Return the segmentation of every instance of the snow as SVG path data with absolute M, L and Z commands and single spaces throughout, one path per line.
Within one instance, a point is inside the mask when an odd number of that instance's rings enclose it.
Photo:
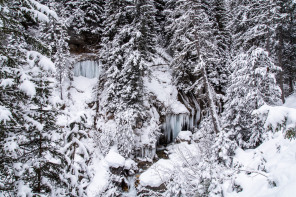
M 93 101 L 93 89 L 97 82 L 97 78 L 91 79 L 81 76 L 79 77 L 74 77 L 74 79 L 72 83 L 73 86 L 70 91 L 71 95 L 71 98 L 67 103 L 69 106 L 67 114 L 69 116 L 59 116 L 57 120 L 57 124 L 60 125 L 66 125 L 68 121 L 69 122 L 74 122 L 81 121 L 81 117 L 87 117 L 86 119 L 90 121 L 92 119 L 91 117 L 95 114 L 94 110 L 90 109 L 87 104 Z M 90 125 L 93 123 L 91 122 L 87 122 L 86 125 Z M 63 90 L 67 90 L 66 86 Z M 66 95 L 66 92 L 64 92 L 63 95 Z
M 2 79 L 2 82 L 1 80 L 0 86 L 2 86 L 4 88 L 11 86 L 14 84 L 14 79 L 9 78 L 7 79 Z
M 99 155 L 95 155 L 91 166 L 89 166 L 93 169 L 94 175 L 90 184 L 87 189 L 87 196 L 92 197 L 96 197 L 101 192 L 105 189 L 108 183 L 109 175 L 109 167 L 105 160 L 100 157 Z
M 4 121 L 2 122 L 6 123 L 6 121 L 9 121 L 12 116 L 11 112 L 10 111 L 10 110 L 3 106 L 0 106 L 0 122 Z
M 117 148 L 116 147 L 112 147 L 109 152 L 106 156 L 105 159 L 109 165 L 111 167 L 115 168 L 124 167 L 125 163 L 125 158 L 122 156 L 117 152 Z
M 31 193 L 31 189 L 29 185 L 27 185 L 22 181 L 18 181 L 18 183 L 17 196 L 22 197 L 32 196 Z
M 50 8 L 34 0 L 29 0 L 30 3 L 38 9 L 33 8 L 21 7 L 21 11 L 22 10 L 28 13 L 31 13 L 35 18 L 36 19 L 41 22 L 46 22 L 47 24 L 50 20 L 49 17 L 53 17 L 55 20 L 59 20 L 59 16 L 58 18 L 57 13 L 52 10 L 48 9 Z
M 52 10 L 47 6 L 40 3 L 34 0 L 30 0 L 37 8 L 38 10 L 45 14 L 49 15 L 53 17 L 57 20 L 59 19 L 59 18 L 56 12 Z
M 234 172 L 233 179 L 227 181 L 223 184 L 224 196 L 227 197 L 247 197 L 251 196 L 258 197 L 286 197 L 295 196 L 296 190 L 296 140 L 294 139 L 290 140 L 285 138 L 285 133 L 283 129 L 275 132 L 275 129 L 278 124 L 282 124 L 286 119 L 286 128 L 291 127 L 295 128 L 296 118 L 295 107 L 296 99 L 295 94 L 286 99 L 286 103 L 282 106 L 263 106 L 254 113 L 257 114 L 267 114 L 266 126 L 272 126 L 272 131 L 267 133 L 268 139 L 255 149 L 241 150 L 243 149 L 237 149 L 233 158 L 234 165 L 242 166 Z M 233 183 L 238 184 L 242 187 L 242 191 L 238 193 L 232 190 Z
M 183 140 L 190 141 L 192 137 L 192 132 L 190 131 L 182 131 L 178 134 L 178 138 L 181 140 Z
M 285 102 L 283 106 L 286 107 L 292 108 L 296 109 L 296 93 L 293 94 L 287 98 L 286 98 Z
M 32 97 L 34 97 L 36 94 L 35 84 L 32 82 L 28 80 L 24 80 L 20 85 L 19 87 L 20 89 L 21 90 L 29 96 Z
M 296 108 L 293 108 L 281 106 L 271 106 L 265 105 L 263 106 L 257 110 L 254 111 L 254 115 L 255 114 L 263 115 L 261 114 L 267 114 L 267 118 L 265 124 L 265 128 L 272 127 L 270 128 L 274 131 L 279 128 L 277 126 L 285 124 L 286 129 L 293 128 L 295 128 L 296 126 Z
M 133 160 L 129 158 L 129 160 L 128 158 L 125 162 L 125 164 L 124 168 L 127 169 L 131 169 L 135 166 L 136 166 L 138 165 L 134 162 L 136 161 L 133 161 Z
M 193 144 L 188 144 L 188 142 L 182 142 L 178 144 L 173 144 L 167 147 L 169 154 L 169 159 L 161 159 L 155 163 L 153 165 L 140 175 L 139 179 L 142 186 L 144 186 L 159 187 L 161 184 L 169 182 L 170 179 L 175 169 L 180 168 L 181 168 L 189 162 L 189 163 L 194 164 L 198 162 L 199 160 L 199 151 L 197 147 Z
M 148 91 L 152 93 L 156 96 L 158 100 L 164 104 L 164 106 L 174 114 L 189 113 L 188 109 L 180 102 L 178 100 L 178 93 L 177 88 L 173 85 L 172 78 L 172 74 L 169 69 L 168 66 L 157 66 L 159 67 L 154 67 L 152 71 L 152 75 L 151 79 L 150 79 L 146 77 L 144 79 L 144 84 Z
M 31 68 L 31 71 L 34 72 L 34 69 L 36 73 L 37 71 L 38 73 L 39 69 L 35 67 L 36 61 L 39 60 L 39 64 L 40 68 L 41 68 L 45 71 L 56 72 L 55 65 L 50 59 L 43 55 L 38 52 L 34 51 L 28 51 L 27 54 L 27 61 L 29 64 Z
M 165 182 L 169 179 L 172 172 L 174 168 L 173 163 L 169 160 L 161 159 L 158 161 L 150 167 L 150 168 L 140 175 L 139 180 L 140 180 L 140 184 L 143 186 L 159 187 L 161 184 Z
M 42 56 L 39 62 L 39 65 L 46 71 L 48 71 L 55 72 L 56 68 L 55 70 L 55 64 L 48 58 L 44 56 Z
M 296 141 L 285 139 L 283 133 L 279 132 L 272 135 L 272 139 L 265 142 L 262 145 L 255 149 L 247 150 L 238 149 L 234 158 L 234 162 L 242 165 L 241 172 L 235 175 L 235 183 L 240 184 L 244 191 L 237 193 L 229 190 L 231 182 L 227 182 L 224 184 L 225 194 L 226 197 L 232 197 L 236 196 L 241 197 L 256 196 L 254 197 L 265 196 L 273 197 L 282 196 L 293 196 L 296 191 L 295 182 L 296 184 Z M 269 182 L 275 182 L 276 186 L 275 187 L 269 184 Z M 246 172 L 253 172 L 248 175 Z

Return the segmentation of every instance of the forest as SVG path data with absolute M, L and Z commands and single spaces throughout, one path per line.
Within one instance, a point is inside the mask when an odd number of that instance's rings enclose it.
M 209 197 L 247 197 L 251 196 L 292 197 L 296 192 L 296 0 L 0 0 L 0 197 L 114 197 L 118 196 Z

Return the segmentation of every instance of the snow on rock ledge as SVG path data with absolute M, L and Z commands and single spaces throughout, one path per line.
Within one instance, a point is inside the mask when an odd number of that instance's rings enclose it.
M 158 67 L 160 68 L 155 68 L 155 70 L 153 70 L 151 79 L 147 78 L 149 77 L 144 78 L 144 83 L 147 88 L 149 92 L 153 93 L 157 98 L 157 100 L 163 103 L 164 107 L 169 110 L 174 114 L 185 114 L 185 113 L 189 114 L 188 110 L 182 103 L 178 101 L 178 92 L 177 88 L 173 85 L 172 80 L 172 76 L 169 67 Z
M 140 178 L 139 176 L 140 184 L 143 186 L 158 187 L 165 182 L 168 181 L 174 168 L 173 164 L 170 160 L 160 159 L 160 160 L 151 166 L 148 170 L 141 174 Z
M 177 138 L 181 140 L 188 141 L 190 141 L 192 137 L 192 132 L 190 131 L 181 131 L 178 135 L 178 137 Z
M 285 126 L 286 130 L 290 128 L 295 128 L 296 126 L 296 109 L 282 106 L 273 106 L 263 105 L 263 106 L 253 112 L 255 115 L 262 116 L 267 116 L 265 123 L 265 127 L 266 129 L 271 128 L 274 132 L 280 125 L 285 124 Z
M 105 159 L 109 165 L 111 167 L 115 168 L 124 167 L 125 165 L 125 158 L 118 153 L 116 149 L 116 148 L 113 147 L 106 156 Z

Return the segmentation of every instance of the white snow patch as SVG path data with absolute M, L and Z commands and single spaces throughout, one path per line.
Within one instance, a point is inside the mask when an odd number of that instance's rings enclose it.
M 116 168 L 120 167 L 123 167 L 125 164 L 125 158 L 118 153 L 116 147 L 112 147 L 109 152 L 106 156 L 105 159 L 111 168 L 112 167 Z
M 24 80 L 19 87 L 20 89 L 21 90 L 29 96 L 32 97 L 34 97 L 36 94 L 35 84 L 32 82 L 28 80 Z
M 137 166 L 136 162 L 133 160 L 129 158 L 129 160 L 128 158 L 125 162 L 124 168 L 127 169 L 131 169 L 135 166 Z
M 271 127 L 271 129 L 275 132 L 279 125 L 281 125 L 285 124 L 286 128 L 287 129 L 296 127 L 296 109 L 282 106 L 271 106 L 265 105 L 263 106 L 257 110 L 254 111 L 255 115 L 256 114 L 262 115 L 267 114 L 267 118 L 265 124 L 265 128 Z
M 143 186 L 159 187 L 161 184 L 165 182 L 169 179 L 174 168 L 173 163 L 169 160 L 161 159 L 158 161 L 150 167 L 150 168 L 140 175 L 139 180 L 140 180 L 140 184 Z
M 296 93 L 293 94 L 287 98 L 286 98 L 285 102 L 283 106 L 286 107 L 292 108 L 296 109 Z
M 14 83 L 14 79 L 10 78 L 6 79 L 2 79 L 1 83 L 0 84 L 1 87 L 5 88 L 13 85 Z
M 0 122 L 4 121 L 2 122 L 6 123 L 6 121 L 9 121 L 12 116 L 11 112 L 10 111 L 10 110 L 3 106 L 0 106 Z
M 178 135 L 177 139 L 178 137 L 181 141 L 182 140 L 190 141 L 192 137 L 192 132 L 190 131 L 181 131 Z
M 95 197 L 105 189 L 108 183 L 109 177 L 109 167 L 105 160 L 100 158 L 98 155 L 96 155 L 92 163 L 91 168 L 92 168 L 94 172 L 94 176 L 90 184 L 87 189 L 87 196 L 91 197 Z
M 287 197 L 293 196 L 296 192 L 296 142 L 295 140 L 291 140 L 285 139 L 283 133 L 278 132 L 273 135 L 271 140 L 265 142 L 256 149 L 250 149 L 245 151 L 241 149 L 236 150 L 236 154 L 234 157 L 234 162 L 242 165 L 241 169 L 242 171 L 234 176 L 234 181 L 237 185 L 239 184 L 243 189 L 241 192 L 237 193 L 231 189 L 232 182 L 226 181 L 223 186 L 226 197 L 247 197 L 252 196 L 257 197 L 261 196 L 276 197 L 282 196 Z M 277 185 L 275 186 L 269 183 L 273 182 Z M 251 174 L 247 174 L 247 172 L 251 172 Z
M 148 77 L 144 78 L 144 83 L 149 92 L 151 92 L 156 96 L 158 100 L 164 104 L 164 106 L 174 114 L 189 113 L 188 109 L 180 102 L 178 100 L 178 93 L 177 88 L 173 85 L 172 80 L 172 76 L 171 72 L 167 66 L 161 66 L 163 67 L 154 68 L 151 79 L 147 78 Z
M 44 70 L 47 71 L 55 72 L 56 68 L 55 70 L 55 64 L 48 58 L 44 56 L 42 56 L 39 62 L 39 63 Z

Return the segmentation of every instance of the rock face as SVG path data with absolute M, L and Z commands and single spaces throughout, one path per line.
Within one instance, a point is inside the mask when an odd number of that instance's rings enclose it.
M 90 53 L 97 52 L 99 48 L 100 39 L 101 39 L 99 34 L 93 34 L 89 32 L 83 31 L 82 30 L 79 34 L 74 31 L 75 30 L 69 29 L 68 28 L 68 33 L 70 38 L 68 42 L 70 48 L 70 52 L 71 54 L 75 54 Z

